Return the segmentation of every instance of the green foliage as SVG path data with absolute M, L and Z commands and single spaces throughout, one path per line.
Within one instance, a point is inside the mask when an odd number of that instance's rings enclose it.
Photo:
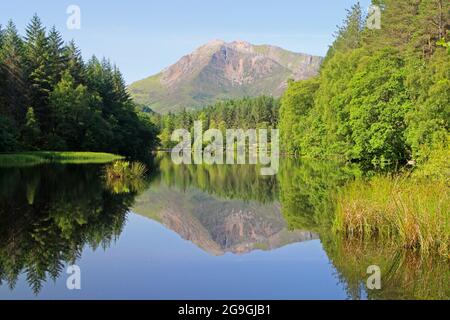
M 2 33 L 2 38 L 0 50 L 0 108 L 0 116 L 9 118 L 18 132 L 19 124 L 24 121 L 24 117 L 26 110 L 26 101 L 27 91 L 26 78 L 24 68 L 24 44 L 18 33 L 16 28 L 11 20 Z
M 342 26 L 339 26 L 337 31 L 334 35 L 335 37 L 335 41 L 330 48 L 324 61 L 324 66 L 333 57 L 336 52 L 343 52 L 361 47 L 362 36 L 362 32 L 364 28 L 364 21 L 363 10 L 359 2 L 357 4 L 353 5 L 351 9 L 347 10 L 347 14 L 346 18 L 343 22 Z
M 71 75 L 66 71 L 49 96 L 50 109 L 54 115 L 53 121 L 53 128 L 52 132 L 58 136 L 69 149 L 78 149 L 85 130 L 85 123 L 89 121 L 90 115 L 89 108 L 90 100 L 90 96 L 86 87 L 81 84 L 75 87 L 74 81 Z M 52 150 L 57 150 L 56 146 L 47 145 L 46 148 Z
M 307 118 L 311 110 L 314 106 L 314 97 L 319 85 L 318 79 L 312 79 L 312 80 L 296 82 L 290 82 L 288 87 L 281 101 L 280 118 L 285 120 L 280 123 L 279 127 L 281 135 L 281 142 L 284 147 L 284 151 L 290 154 L 302 154 L 303 150 L 308 148 L 307 138 L 304 134 L 309 130 L 304 126 L 307 122 Z M 303 135 L 299 133 L 304 133 Z
M 423 150 L 427 155 L 427 160 L 413 173 L 417 177 L 434 180 L 444 181 L 450 186 L 450 136 L 448 136 L 448 141 L 444 143 L 435 145 Z
M 338 31 L 317 79 L 290 84 L 282 99 L 279 126 L 282 130 L 282 148 L 290 153 L 319 158 L 338 157 L 350 162 L 358 162 L 368 169 L 396 169 L 412 160 L 421 166 L 430 158 L 430 152 L 439 153 L 438 148 L 448 149 L 450 109 L 450 57 L 440 45 L 444 47 L 449 40 L 450 16 L 450 5 L 448 1 L 436 0 L 427 1 L 419 0 L 372 1 L 382 7 L 382 30 L 370 30 L 364 27 L 364 19 L 360 6 L 356 5 L 349 11 L 343 26 Z
M 349 81 L 351 80 L 357 69 L 359 62 L 365 54 L 363 49 L 359 49 L 343 52 L 335 52 L 328 62 L 322 69 L 320 78 L 318 80 L 319 86 L 314 97 L 314 105 L 311 109 L 302 126 L 305 130 L 296 134 L 303 137 L 303 148 L 302 155 L 318 158 L 332 158 L 336 156 L 342 157 L 351 145 L 345 137 L 348 131 L 345 125 L 348 124 L 348 118 L 349 114 L 347 105 L 349 96 L 345 94 Z M 279 121 L 281 126 L 283 121 Z
M 30 90 L 28 90 L 29 100 L 29 105 L 33 107 L 37 115 L 42 128 L 45 132 L 50 129 L 50 110 L 48 107 L 48 97 L 52 89 L 52 81 L 51 77 L 49 44 L 45 29 L 37 15 L 34 15 L 30 23 L 26 29 L 26 34 L 24 46 L 24 63 L 27 80 Z
M 147 171 L 147 169 L 145 165 L 139 162 L 135 162 L 130 164 L 130 162 L 124 161 L 117 161 L 110 165 L 106 169 L 106 174 L 109 179 L 119 179 L 136 178 L 140 178 L 144 176 Z
M 100 61 L 94 57 L 86 64 L 81 57 L 81 54 L 73 41 L 65 45 L 59 32 L 54 27 L 47 32 L 39 18 L 35 15 L 26 29 L 26 35 L 24 39 L 19 36 L 13 23 L 9 22 L 5 30 L 0 32 L 0 110 L 1 124 L 0 151 L 35 150 L 80 151 L 90 151 L 116 153 L 138 158 L 147 158 L 157 143 L 157 129 L 150 120 L 135 113 L 135 107 L 128 94 L 121 72 L 107 60 Z M 5 130 L 10 127 L 14 130 Z
M 230 100 L 219 102 L 199 111 L 188 112 L 184 109 L 181 113 L 175 114 L 170 113 L 162 116 L 155 114 L 151 116 L 153 122 L 159 127 L 160 133 L 159 137 L 162 148 L 170 148 L 175 145 L 170 141 L 171 135 L 174 130 L 183 128 L 189 130 L 193 127 L 194 121 L 202 121 L 204 130 L 213 129 L 220 129 L 224 134 L 226 129 L 240 128 L 245 129 L 255 128 L 260 129 L 269 129 L 276 128 L 278 123 L 279 101 L 275 98 L 264 96 L 254 98 L 247 98 L 235 100 Z
M 302 161 L 295 159 L 283 159 L 278 176 L 279 189 L 283 215 L 291 229 L 308 230 L 320 233 L 323 231 L 328 232 L 332 225 L 334 217 L 335 206 L 333 197 L 337 189 L 350 179 L 356 176 L 360 175 L 358 168 L 350 166 L 343 166 L 340 162 Z
M 347 159 L 382 168 L 388 165 L 407 163 L 408 150 L 405 144 L 404 133 L 406 127 L 404 118 L 409 107 L 404 80 L 403 62 L 395 50 L 385 49 L 368 58 L 362 59 L 355 74 L 350 81 L 344 94 L 348 112 L 347 125 L 342 126 L 340 131 L 343 139 L 349 142 L 349 148 L 347 152 Z
M 51 279 L 56 279 L 63 273 L 65 264 L 74 264 L 79 259 L 85 247 L 89 247 L 95 250 L 100 247 L 106 249 L 121 233 L 125 224 L 128 211 L 137 193 L 115 194 L 107 190 L 96 166 L 74 166 L 53 164 L 29 168 L 14 168 L 0 169 L 0 283 L 14 288 L 20 275 L 25 274 L 27 282 L 34 293 L 38 294 L 45 282 Z
M 15 128 L 11 121 L 7 118 L 0 117 L 0 150 L 4 152 L 12 151 L 17 148 L 18 142 L 18 133 Z
M 128 193 L 132 191 L 138 191 L 142 190 L 145 185 L 143 179 L 146 174 L 148 170 L 144 164 L 140 162 L 135 162 L 131 163 L 127 161 L 117 161 L 112 164 L 107 166 L 105 169 L 106 185 L 110 190 L 116 194 L 123 193 Z
M 437 146 L 444 148 L 448 148 L 450 121 L 450 56 L 445 53 L 443 49 L 439 49 L 430 60 L 428 64 L 424 67 L 418 68 L 410 73 L 410 86 L 415 92 L 419 92 L 414 100 L 412 109 L 407 115 L 408 127 L 406 133 L 407 140 L 411 147 L 413 157 L 420 164 L 424 164 L 429 158 L 431 150 L 435 150 Z
M 271 203 L 275 201 L 278 195 L 278 186 L 276 176 L 260 176 L 260 166 L 254 165 L 208 165 L 204 164 L 200 165 L 175 165 L 172 160 L 169 154 L 163 153 L 158 153 L 158 157 L 155 159 L 160 170 L 159 183 L 184 191 L 189 186 L 214 195 L 224 199 L 239 199 L 247 201 L 255 200 L 264 203 Z
M 447 50 L 447 51 L 450 55 L 450 41 L 448 42 L 446 42 L 445 38 L 440 39 L 437 43 L 437 45 L 441 46 L 448 49 Z
M 28 149 L 33 149 L 33 148 L 37 143 L 37 138 L 40 136 L 41 132 L 34 111 L 32 107 L 30 107 L 27 111 L 26 116 L 26 120 L 23 131 L 23 139 L 24 145 L 28 147 Z

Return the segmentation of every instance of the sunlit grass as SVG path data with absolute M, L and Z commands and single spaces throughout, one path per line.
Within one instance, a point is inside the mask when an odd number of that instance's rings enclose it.
M 7 154 L 0 154 L 0 167 L 13 167 L 32 166 L 47 163 L 79 164 L 98 164 L 111 162 L 115 160 L 123 159 L 123 157 L 116 155 L 105 153 L 81 152 L 53 152 L 48 151 L 44 152 L 30 152 Z
M 145 165 L 139 162 L 135 162 L 131 163 L 127 161 L 116 161 L 110 165 L 106 167 L 106 175 L 108 179 L 125 179 L 142 178 L 146 174 L 147 170 Z
M 128 193 L 134 191 L 140 191 L 145 184 L 144 182 L 144 178 L 148 170 L 146 166 L 139 162 L 135 162 L 131 163 L 126 161 L 120 161 L 116 161 L 105 168 L 106 184 L 109 190 L 117 194 L 124 193 Z
M 369 181 L 357 180 L 347 185 L 339 194 L 337 201 L 337 211 L 334 226 L 335 231 L 343 234 L 348 238 L 371 239 L 378 239 L 426 254 L 436 252 L 450 259 L 450 195 L 449 186 L 443 181 L 436 181 L 403 177 L 376 176 Z

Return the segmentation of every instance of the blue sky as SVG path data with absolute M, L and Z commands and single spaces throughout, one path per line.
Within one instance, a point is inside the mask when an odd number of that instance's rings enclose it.
M 256 44 L 273 44 L 292 51 L 321 55 L 325 54 L 333 39 L 332 35 L 345 16 L 345 9 L 356 3 L 356 0 L 283 0 L 269 1 L 265 0 L 217 1 L 195 0 L 171 0 L 157 1 L 131 0 L 125 1 L 89 0 L 42 0 L 38 1 L 20 0 L 2 0 L 0 4 L 0 24 L 5 24 L 11 18 L 22 33 L 30 18 L 36 12 L 47 26 L 55 25 L 62 33 L 66 41 L 74 38 L 86 58 L 94 54 L 100 57 L 108 57 L 120 67 L 128 84 L 158 72 L 201 45 L 213 39 L 222 39 L 226 41 L 243 40 Z M 77 4 L 81 10 L 81 30 L 68 30 L 66 23 L 69 16 L 66 12 L 68 5 Z M 369 8 L 370 0 L 360 0 L 365 9 Z

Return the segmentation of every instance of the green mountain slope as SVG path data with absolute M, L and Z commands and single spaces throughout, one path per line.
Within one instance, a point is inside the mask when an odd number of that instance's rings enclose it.
M 129 85 L 129 91 L 136 102 L 145 105 L 158 112 L 163 113 L 185 109 L 196 109 L 215 102 L 219 100 L 249 96 L 269 95 L 280 96 L 286 88 L 288 79 L 300 80 L 309 78 L 317 74 L 322 61 L 321 57 L 291 52 L 275 46 L 263 45 L 256 46 L 242 41 L 227 43 L 219 40 L 215 40 L 199 48 L 191 54 L 183 57 L 175 64 L 155 75 Z

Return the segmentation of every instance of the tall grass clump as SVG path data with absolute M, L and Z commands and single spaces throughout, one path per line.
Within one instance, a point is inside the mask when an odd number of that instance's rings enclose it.
M 106 175 L 108 179 L 126 179 L 141 178 L 145 176 L 147 169 L 145 165 L 139 162 L 135 162 L 131 163 L 127 161 L 115 161 L 114 163 L 106 167 Z
M 349 238 L 370 239 L 377 239 L 390 242 L 399 246 L 424 253 L 436 252 L 450 259 L 450 194 L 448 184 L 444 181 L 436 181 L 410 178 L 403 176 L 396 177 L 382 176 L 377 176 L 368 181 L 358 180 L 349 183 L 337 196 L 337 211 L 333 229 Z
M 144 164 L 140 162 L 135 162 L 131 163 L 127 161 L 116 161 L 110 165 L 107 166 L 105 170 L 106 182 L 107 187 L 115 193 L 128 193 L 132 191 L 137 191 L 141 190 L 144 186 L 144 178 L 148 170 Z

